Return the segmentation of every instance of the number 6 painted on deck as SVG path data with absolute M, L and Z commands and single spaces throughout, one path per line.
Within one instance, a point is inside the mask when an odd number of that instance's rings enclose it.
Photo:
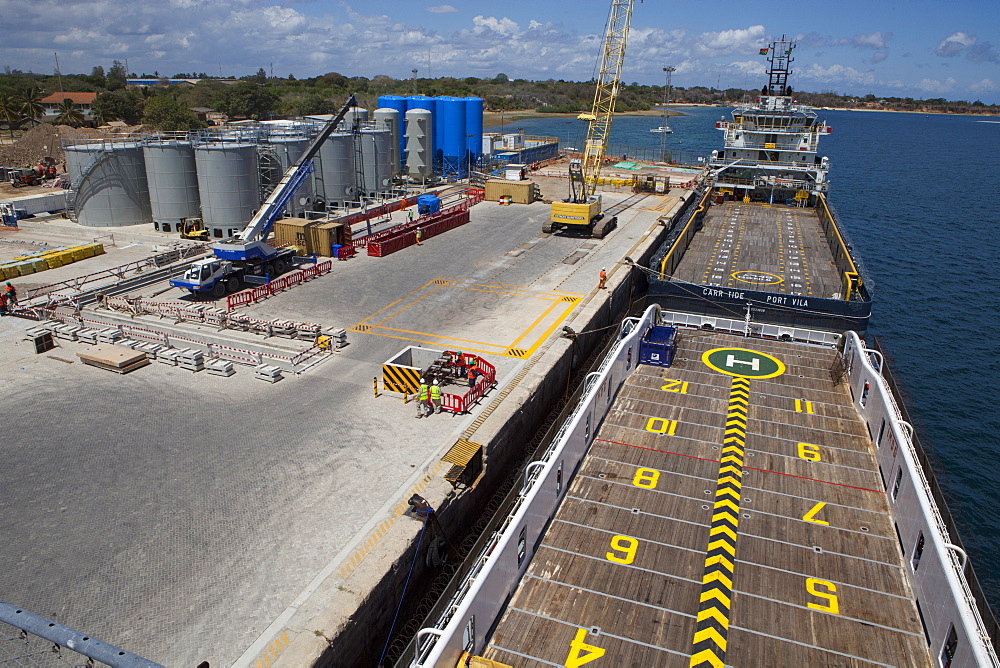
M 798 445 L 798 456 L 803 459 L 810 461 L 821 461 L 820 448 L 819 446 L 812 444 L 800 442 Z
M 637 539 L 625 536 L 617 535 L 611 539 L 610 545 L 613 550 L 623 552 L 625 556 L 619 556 L 612 552 L 606 552 L 606 559 L 613 562 L 626 565 L 631 564 L 634 560 L 637 549 L 639 543 Z
M 839 614 L 839 609 L 838 598 L 835 593 L 836 591 L 836 585 L 830 582 L 815 578 L 806 578 L 806 589 L 809 594 L 828 601 L 826 605 L 811 602 L 807 604 L 810 609 L 826 612 L 833 614 Z M 827 591 L 818 590 L 817 587 L 824 587 Z

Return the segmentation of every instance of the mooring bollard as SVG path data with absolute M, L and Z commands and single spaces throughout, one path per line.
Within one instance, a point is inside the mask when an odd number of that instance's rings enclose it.
M 373 377 L 373 386 L 374 398 L 378 398 L 380 396 L 378 390 L 378 381 L 377 377 Z

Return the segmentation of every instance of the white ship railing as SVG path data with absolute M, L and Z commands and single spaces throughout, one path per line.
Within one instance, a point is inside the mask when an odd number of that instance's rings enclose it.
M 618 390 L 638 363 L 640 338 L 648 326 L 658 323 L 660 307 L 652 304 L 640 318 L 628 318 L 622 324 L 619 340 L 597 370 L 586 377 L 583 397 L 557 434 L 545 454 L 528 468 L 521 493 L 505 521 L 487 543 L 470 572 L 435 625 L 418 631 L 413 667 L 455 666 L 464 651 L 478 652 L 484 648 L 492 627 L 516 589 L 533 556 L 548 525 L 566 492 Z
M 912 439 L 913 429 L 903 418 L 887 383 L 881 374 L 884 364 L 881 353 L 867 349 L 856 333 L 848 331 L 842 356 L 855 406 L 866 423 L 897 531 L 904 560 L 904 568 L 911 586 L 934 665 L 967 666 L 1000 666 L 997 655 L 964 574 L 967 556 L 962 549 L 953 544 L 922 468 Z

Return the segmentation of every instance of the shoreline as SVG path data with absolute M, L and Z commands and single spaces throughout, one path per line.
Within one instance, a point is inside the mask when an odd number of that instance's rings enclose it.
M 542 118 L 568 118 L 575 119 L 581 112 L 563 112 L 551 113 L 539 112 L 533 108 L 502 112 L 484 111 L 483 121 L 484 127 L 491 127 L 506 126 L 519 120 Z M 1000 114 L 980 113 L 961 114 L 935 111 L 909 110 L 875 109 L 863 107 L 845 108 L 834 108 L 812 107 L 816 112 L 829 111 L 842 111 L 937 115 L 960 117 L 977 117 L 1000 118 Z M 731 105 L 721 106 L 713 104 L 697 103 L 673 106 L 667 111 L 667 116 L 683 116 L 688 115 L 679 110 L 686 108 L 717 107 L 721 109 L 732 109 Z M 662 110 L 639 110 L 641 111 L 616 112 L 615 116 L 629 116 L 652 117 L 662 116 Z

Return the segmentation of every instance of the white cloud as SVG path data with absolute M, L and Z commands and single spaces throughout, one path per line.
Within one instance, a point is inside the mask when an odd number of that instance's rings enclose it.
M 926 92 L 935 93 L 944 93 L 953 89 L 956 83 L 955 79 L 949 77 L 942 82 L 941 80 L 924 78 L 917 85 L 918 88 Z
M 943 57 L 953 57 L 960 54 L 962 51 L 976 43 L 977 37 L 963 31 L 954 33 L 940 42 L 935 51 L 936 54 Z
M 981 93 L 997 91 L 1000 87 L 995 82 L 988 78 L 985 78 L 970 85 L 969 90 L 973 92 Z
M 431 13 L 440 14 L 457 12 L 458 10 L 454 6 L 447 4 L 427 7 L 426 6 L 425 10 Z
M 860 48 L 885 49 L 887 40 L 893 35 L 890 33 L 875 32 L 868 34 L 862 34 L 854 35 L 851 39 L 851 43 L 855 46 Z
M 813 64 L 804 70 L 803 77 L 823 83 L 840 82 L 870 85 L 876 82 L 873 73 L 858 70 L 852 67 L 837 64 L 826 67 L 817 64 Z
M 517 23 L 506 17 L 499 19 L 495 17 L 486 17 L 478 15 L 472 19 L 474 24 L 482 33 L 482 29 L 486 29 L 503 35 L 510 36 L 518 32 L 519 28 Z
M 746 28 L 702 33 L 696 40 L 696 46 L 707 54 L 716 55 L 726 55 L 740 53 L 748 53 L 761 47 L 761 41 L 765 36 L 765 28 L 761 24 Z

